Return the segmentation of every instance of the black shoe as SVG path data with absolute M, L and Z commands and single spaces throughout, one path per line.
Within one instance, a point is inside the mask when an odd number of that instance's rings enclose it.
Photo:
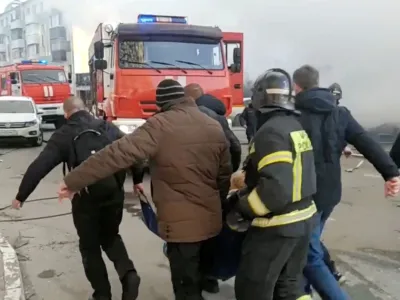
M 203 290 L 209 293 L 214 294 L 219 293 L 219 285 L 218 280 L 212 279 L 205 279 L 202 283 L 202 290 Z
M 131 271 L 126 274 L 122 280 L 122 289 L 123 291 L 121 300 L 133 300 L 137 299 L 139 291 L 140 279 L 139 275 L 135 271 Z
M 103 296 L 99 297 L 95 297 L 91 296 L 93 297 L 89 297 L 89 300 L 111 300 L 111 298 L 109 297 L 101 297 Z

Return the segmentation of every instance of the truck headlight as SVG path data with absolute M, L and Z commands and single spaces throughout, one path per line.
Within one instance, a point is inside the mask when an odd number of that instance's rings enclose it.
M 126 134 L 129 134 L 133 132 L 137 129 L 138 126 L 136 125 L 119 125 L 119 129 Z
M 30 121 L 25 123 L 25 127 L 30 127 L 35 125 L 39 123 L 38 122 L 37 120 L 32 120 L 34 121 Z

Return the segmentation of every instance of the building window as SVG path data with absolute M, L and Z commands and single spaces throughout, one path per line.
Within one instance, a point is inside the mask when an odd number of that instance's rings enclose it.
M 50 17 L 50 27 L 57 27 L 61 25 L 60 22 L 60 14 L 55 14 Z
M 28 6 L 26 9 L 26 15 L 29 15 L 30 13 L 30 9 Z
M 27 52 L 28 58 L 37 56 L 39 53 L 39 46 L 38 44 L 34 44 L 32 45 L 28 45 L 27 48 Z
M 17 49 L 13 49 L 12 52 L 12 59 L 19 59 L 24 57 L 24 50 L 21 48 Z
M 39 7 L 39 12 L 43 12 L 43 2 L 40 2 Z
M 15 29 L 11 30 L 11 40 L 15 40 L 22 39 L 23 37 L 23 30 L 21 29 Z
M 7 61 L 7 57 L 6 53 L 2 52 L 1 54 L 0 52 L 0 61 Z
M 35 14 L 37 13 L 37 5 L 33 5 L 32 8 L 32 13 Z

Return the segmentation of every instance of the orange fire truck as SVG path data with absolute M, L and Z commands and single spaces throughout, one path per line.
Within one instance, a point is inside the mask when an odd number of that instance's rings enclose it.
M 191 25 L 187 23 L 187 18 L 174 16 L 138 15 L 138 23 L 100 24 L 96 31 L 89 49 L 89 65 L 91 77 L 93 107 L 96 113 L 113 122 L 125 132 L 132 132 L 156 111 L 155 98 L 156 87 L 161 80 L 168 78 L 174 78 L 184 86 L 190 83 L 199 83 L 206 92 L 215 96 L 225 104 L 229 116 L 234 104 L 243 102 L 243 33 L 223 32 L 217 27 Z
M 1 80 L 0 91 L 0 95 L 28 96 L 33 98 L 38 108 L 42 113 L 42 121 L 46 123 L 52 123 L 58 128 L 63 124 L 64 120 L 63 104 L 64 100 L 70 96 L 71 92 L 71 74 L 66 75 L 64 67 L 58 66 L 48 65 L 46 60 L 23 60 L 19 63 L 0 67 L 0 76 Z

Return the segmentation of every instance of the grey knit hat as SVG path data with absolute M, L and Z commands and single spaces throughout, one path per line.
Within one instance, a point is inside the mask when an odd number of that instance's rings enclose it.
M 184 89 L 180 83 L 172 79 L 165 79 L 158 84 L 156 91 L 156 104 L 160 107 L 164 106 L 166 104 L 184 97 Z

